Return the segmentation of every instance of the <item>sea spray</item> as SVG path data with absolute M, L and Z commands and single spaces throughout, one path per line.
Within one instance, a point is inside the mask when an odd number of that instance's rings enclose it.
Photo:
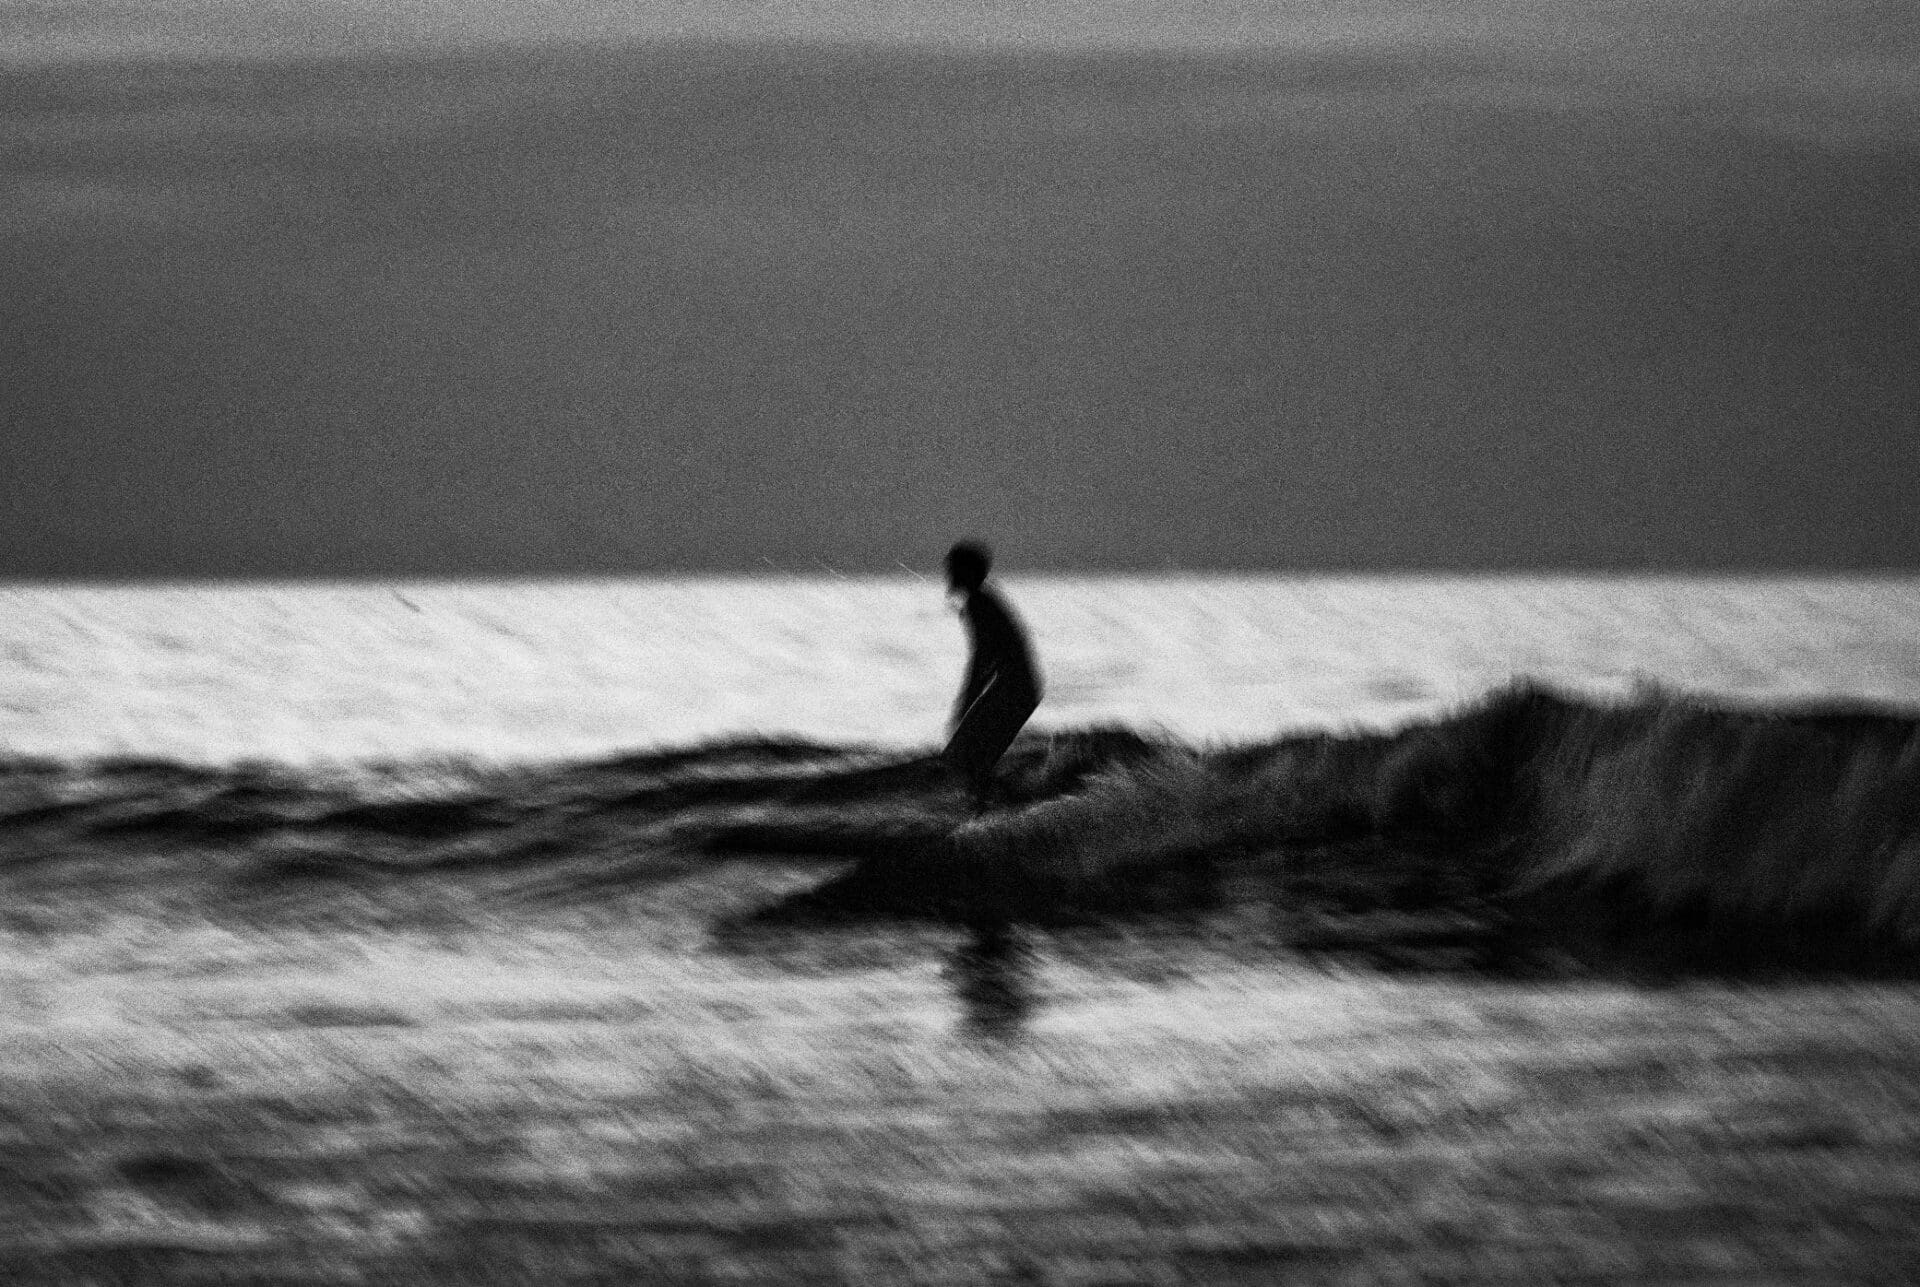
M 1667 695 L 1613 707 L 1561 703 L 1533 732 L 1534 748 L 1521 772 L 1530 801 L 1531 837 L 1518 856 L 1515 882 L 1531 889 L 1553 884 L 1616 889 L 1655 914 L 1696 911 L 1723 925 L 1769 929 L 1829 916 L 1911 948 L 1920 940 L 1920 722 L 1909 716 L 1862 711 L 1762 711 L 1725 709 L 1685 696 Z

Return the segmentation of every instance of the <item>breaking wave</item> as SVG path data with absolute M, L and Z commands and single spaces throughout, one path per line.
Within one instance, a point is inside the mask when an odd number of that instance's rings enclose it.
M 503 768 L 445 762 L 300 770 L 267 764 L 214 768 L 148 760 L 0 763 L 0 884 L 10 917 L 134 896 L 209 915 L 226 909 L 407 908 L 411 890 L 472 898 L 645 899 L 671 880 L 725 862 L 840 863 L 798 896 L 768 887 L 761 924 L 897 915 L 1051 921 L 1167 914 L 1262 918 L 1263 933 L 1294 948 L 1363 947 L 1374 954 L 1443 939 L 1479 963 L 1537 951 L 1704 952 L 1718 959 L 1896 961 L 1920 949 L 1920 716 L 1872 707 L 1741 708 L 1664 690 L 1603 703 L 1524 683 L 1398 733 L 1313 734 L 1237 746 L 1193 747 L 1110 727 L 1028 735 L 1000 766 L 1000 807 L 974 818 L 936 758 L 793 740 L 741 739 L 585 762 Z

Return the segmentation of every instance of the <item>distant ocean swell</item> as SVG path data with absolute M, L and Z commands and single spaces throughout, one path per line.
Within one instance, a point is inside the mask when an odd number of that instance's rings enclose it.
M 1920 715 L 1866 706 L 1734 708 L 1663 690 L 1602 702 L 1523 683 L 1399 732 L 1309 735 L 1204 749 L 1111 727 L 1028 734 L 1002 764 L 1000 808 L 974 819 L 934 759 L 802 740 L 738 739 L 645 754 L 522 768 L 215 768 L 155 760 L 15 760 L 0 766 L 0 874 L 9 925 L 30 930 L 79 898 L 100 911 L 133 900 L 196 915 L 278 906 L 397 916 L 447 894 L 495 900 L 647 899 L 674 880 L 722 861 L 840 862 L 800 895 L 769 888 L 754 922 L 765 927 L 864 917 L 1060 921 L 1174 914 L 1274 946 L 1386 953 L 1441 943 L 1449 963 L 1486 964 L 1515 952 L 1627 949 L 1655 937 L 1664 950 L 1820 962 L 1905 959 L 1920 947 Z

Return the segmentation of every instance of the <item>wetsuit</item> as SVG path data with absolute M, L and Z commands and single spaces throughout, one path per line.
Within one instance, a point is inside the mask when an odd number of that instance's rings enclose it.
M 983 587 L 969 592 L 962 610 L 972 647 L 969 664 L 954 714 L 952 736 L 944 752 L 945 758 L 965 779 L 976 806 L 983 805 L 995 765 L 1037 706 L 1041 695 L 1041 684 L 1024 631 L 1005 603 L 993 592 Z

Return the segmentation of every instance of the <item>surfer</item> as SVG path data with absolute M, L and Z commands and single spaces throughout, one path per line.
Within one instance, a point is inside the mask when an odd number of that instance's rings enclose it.
M 1025 632 L 1003 598 L 984 585 L 992 562 L 988 549 L 976 542 L 956 543 L 945 557 L 950 593 L 965 595 L 960 610 L 969 634 L 970 660 L 954 711 L 951 737 L 942 757 L 963 778 L 976 812 L 985 810 L 994 766 L 1037 707 L 1042 689 Z

